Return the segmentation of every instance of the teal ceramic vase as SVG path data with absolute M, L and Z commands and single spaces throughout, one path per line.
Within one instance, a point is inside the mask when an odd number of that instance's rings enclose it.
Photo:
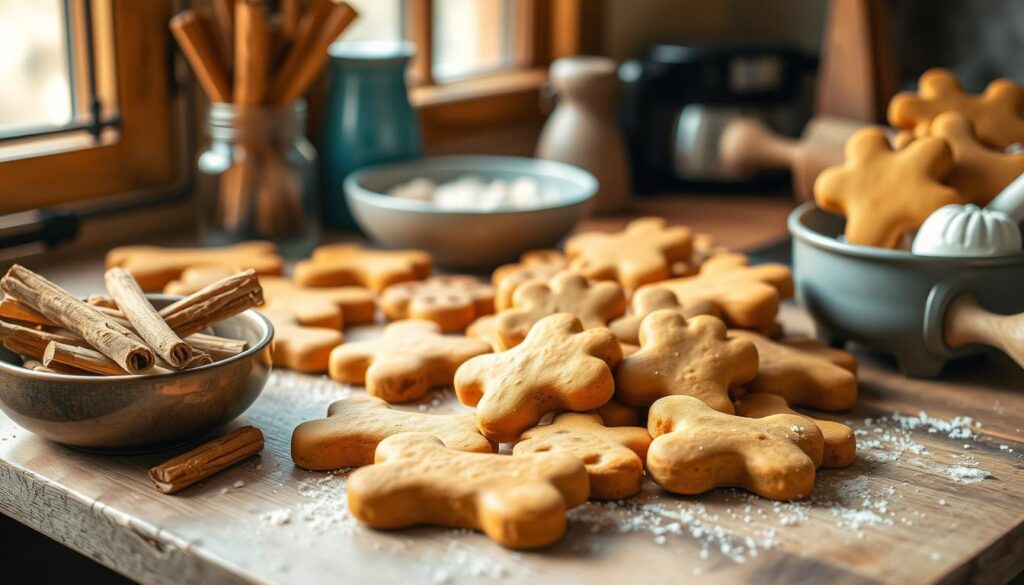
M 339 41 L 330 46 L 330 85 L 325 113 L 320 163 L 324 219 L 329 226 L 342 229 L 352 229 L 356 227 L 345 201 L 342 182 L 349 173 L 370 165 L 422 157 L 422 141 L 417 115 L 410 102 L 405 76 L 407 65 L 415 53 L 415 45 L 405 41 Z

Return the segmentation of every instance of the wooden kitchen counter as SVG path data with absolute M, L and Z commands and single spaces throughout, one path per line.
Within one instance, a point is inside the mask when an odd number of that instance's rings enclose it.
M 0 414 L 0 512 L 132 578 L 145 583 L 538 583 L 681 583 L 698 576 L 713 582 L 988 582 L 1006 580 L 1024 570 L 1024 373 L 1002 356 L 960 362 L 949 368 L 941 381 L 910 380 L 896 374 L 890 359 L 861 350 L 861 397 L 855 410 L 834 416 L 858 430 L 858 461 L 849 469 L 820 471 L 813 497 L 800 503 L 771 502 L 734 490 L 719 490 L 696 498 L 665 495 L 648 481 L 640 497 L 617 503 L 588 503 L 570 512 L 568 536 L 547 551 L 513 553 L 470 531 L 425 528 L 383 533 L 362 527 L 346 512 L 345 472 L 319 473 L 296 469 L 289 457 L 289 436 L 298 422 L 323 416 L 330 402 L 363 391 L 319 377 L 275 370 L 262 396 L 236 424 L 255 424 L 266 433 L 266 450 L 261 454 L 174 496 L 161 495 L 151 485 L 145 471 L 173 453 L 111 456 L 74 451 L 35 437 Z M 650 199 L 639 204 L 642 213 L 657 213 L 715 235 L 728 246 L 747 247 L 769 243 L 784 235 L 787 199 L 727 197 L 720 198 Z M 58 261 L 36 258 L 28 264 L 80 294 L 94 292 L 102 287 L 102 262 L 99 254 Z M 438 412 L 461 410 L 449 389 L 404 408 Z M 788 332 L 810 332 L 813 326 L 804 311 L 787 304 L 781 318 Z M 590 227 L 610 229 L 626 221 L 624 217 L 590 222 Z M 350 339 L 376 335 L 377 327 L 362 327 L 345 333 Z

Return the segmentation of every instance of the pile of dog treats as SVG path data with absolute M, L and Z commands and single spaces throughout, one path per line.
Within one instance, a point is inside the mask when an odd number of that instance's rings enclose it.
M 796 413 L 791 405 L 835 412 L 853 407 L 857 394 L 856 362 L 850 355 L 808 339 L 786 337 L 776 320 L 780 302 L 794 293 L 790 269 L 776 264 L 750 265 L 745 256 L 717 247 L 709 236 L 653 218 L 641 218 L 616 233 L 583 233 L 569 239 L 563 252 L 540 249 L 494 271 L 490 284 L 470 276 L 431 276 L 432 262 L 425 252 L 372 250 L 349 244 L 327 245 L 296 265 L 291 278 L 280 276 L 284 267 L 270 244 L 255 242 L 210 251 L 135 247 L 112 250 L 107 263 L 126 268 L 147 288 L 185 295 L 243 267 L 259 271 L 266 303 L 260 308 L 276 325 L 275 364 L 308 372 L 327 371 L 334 380 L 366 386 L 366 394 L 332 403 L 325 418 L 299 424 L 291 441 L 295 464 L 314 471 L 362 466 L 350 476 L 347 492 L 352 515 L 371 526 L 389 528 L 423 524 L 474 528 L 510 548 L 536 548 L 556 542 L 566 530 L 566 510 L 589 499 L 618 500 L 636 495 L 645 472 L 666 491 L 694 495 L 722 486 L 738 486 L 764 497 L 789 501 L 811 494 L 818 469 L 851 465 L 856 449 L 853 431 L 841 424 Z M 390 407 L 422 398 L 432 388 L 452 387 L 460 402 L 476 410 L 460 414 L 435 414 Z M 390 323 L 376 339 L 344 342 L 344 324 L 374 323 L 377 308 Z
M 986 205 L 1024 171 L 1024 117 L 1024 87 L 1008 79 L 998 79 L 990 83 L 982 95 L 972 95 L 964 92 L 953 73 L 944 69 L 932 69 L 920 76 L 918 93 L 902 92 L 893 97 L 888 108 L 889 124 L 900 131 L 890 140 L 882 127 L 866 128 L 853 135 L 845 145 L 846 163 L 824 171 L 816 180 L 814 190 L 816 203 L 823 209 L 846 217 L 845 237 L 849 243 L 888 248 L 905 247 L 906 239 L 936 211 L 947 205 Z

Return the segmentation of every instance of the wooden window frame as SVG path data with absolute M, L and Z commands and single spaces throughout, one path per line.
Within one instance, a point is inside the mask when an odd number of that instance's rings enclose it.
M 433 0 L 407 0 L 406 36 L 420 48 L 410 70 L 412 104 L 418 108 L 424 139 L 428 144 L 480 133 L 494 127 L 527 124 L 540 124 L 546 115 L 542 107 L 548 68 L 553 61 L 560 57 L 597 52 L 600 48 L 601 24 L 604 10 L 602 0 L 519 0 L 516 7 L 523 25 L 517 46 L 522 53 L 518 60 L 521 66 L 441 84 L 435 82 L 432 75 L 433 23 Z
M 181 143 L 175 124 L 179 124 L 171 76 L 169 34 L 166 24 L 172 13 L 170 0 L 113 0 L 109 3 L 93 2 L 93 10 L 110 8 L 108 21 L 116 32 L 97 30 L 97 43 L 113 41 L 107 50 L 113 54 L 115 76 L 109 79 L 97 79 L 100 84 L 109 84 L 108 91 L 116 94 L 120 126 L 112 140 L 69 150 L 0 162 L 0 215 L 19 211 L 63 205 L 114 194 L 157 188 L 173 184 L 178 180 Z M 104 19 L 95 17 L 94 22 L 101 23 Z

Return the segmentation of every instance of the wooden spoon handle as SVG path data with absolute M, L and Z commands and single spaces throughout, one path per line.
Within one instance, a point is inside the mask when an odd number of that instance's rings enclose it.
M 945 324 L 945 339 L 947 344 L 954 349 L 972 343 L 980 343 L 1001 349 L 1024 369 L 1024 313 L 1013 315 L 999 315 L 982 308 L 973 294 L 962 294 L 953 301 L 948 309 Z
M 723 166 L 731 172 L 746 173 L 773 168 L 789 168 L 794 165 L 799 153 L 800 147 L 798 142 L 779 135 L 755 118 L 740 118 L 728 123 L 722 135 L 719 151 Z

